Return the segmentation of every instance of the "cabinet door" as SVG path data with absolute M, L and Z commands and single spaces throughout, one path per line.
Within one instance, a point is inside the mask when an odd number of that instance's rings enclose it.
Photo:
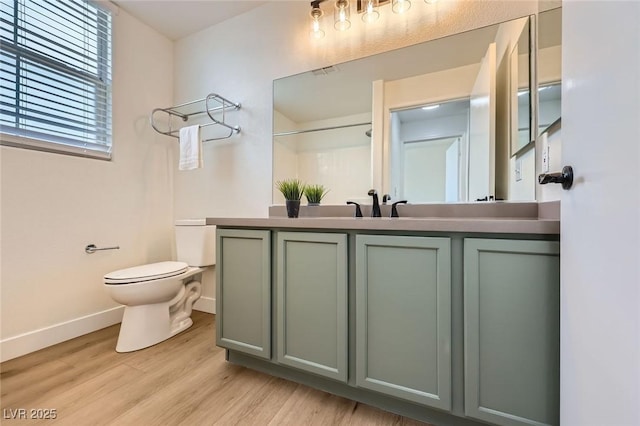
M 216 342 L 218 346 L 239 351 L 267 359 L 271 358 L 271 308 L 271 276 L 270 231 L 217 229 L 216 296 Z
M 356 370 L 356 382 L 358 386 L 422 404 L 446 410 L 451 409 L 451 273 L 450 238 L 357 235 L 356 240 L 356 347 L 357 354 Z
M 345 382 L 347 381 L 347 251 L 346 234 L 331 234 L 278 232 L 277 240 L 277 362 Z
M 465 239 L 464 258 L 465 394 L 465 411 L 468 416 L 501 425 L 555 425 L 559 423 L 559 242 L 474 239 Z

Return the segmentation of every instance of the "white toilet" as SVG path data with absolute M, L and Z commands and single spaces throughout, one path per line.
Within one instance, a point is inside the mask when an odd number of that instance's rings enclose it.
M 175 232 L 178 261 L 168 261 L 133 267 L 108 273 L 104 277 L 104 285 L 111 297 L 117 302 L 125 305 L 116 351 L 121 352 L 129 352 L 145 348 L 161 342 L 189 328 L 192 324 L 191 315 L 193 305 L 200 297 L 202 288 L 201 277 L 205 267 L 215 264 L 215 226 L 207 226 L 205 219 L 176 220 Z

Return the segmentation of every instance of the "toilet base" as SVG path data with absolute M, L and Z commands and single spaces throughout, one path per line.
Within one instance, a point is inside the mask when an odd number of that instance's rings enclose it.
M 116 352 L 130 352 L 146 348 L 161 342 L 172 336 L 168 303 L 153 304 L 136 306 L 125 306 L 124 314 L 116 347 Z
M 175 335 L 187 329 L 193 325 L 193 322 L 191 318 L 187 318 L 176 324 L 173 324 L 170 337 Z
M 123 353 L 140 350 L 157 344 L 187 329 L 192 326 L 193 322 L 191 318 L 187 318 L 175 324 L 170 324 L 169 306 L 166 302 L 158 304 L 139 306 L 125 306 L 124 314 L 116 347 L 116 352 Z
M 191 327 L 193 322 L 190 316 L 193 303 L 201 296 L 201 282 L 193 281 L 186 285 L 186 291 L 182 291 L 180 297 L 168 302 L 153 304 L 130 306 L 125 306 L 124 314 L 116 347 L 116 351 L 120 353 L 130 352 L 143 349 L 159 343 Z

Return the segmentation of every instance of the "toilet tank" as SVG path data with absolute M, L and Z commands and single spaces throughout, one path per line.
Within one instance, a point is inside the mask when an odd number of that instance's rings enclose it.
M 216 261 L 216 257 L 215 244 L 216 240 L 215 231 L 216 227 L 212 225 L 206 225 L 206 219 L 185 219 L 175 221 L 175 236 L 176 242 L 177 260 L 185 262 L 191 266 L 204 266 L 215 265 Z

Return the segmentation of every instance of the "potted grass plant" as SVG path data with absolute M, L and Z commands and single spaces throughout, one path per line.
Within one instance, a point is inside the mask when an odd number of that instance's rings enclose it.
M 277 189 L 282 193 L 286 201 L 287 214 L 289 218 L 298 218 L 300 206 L 300 201 L 305 189 L 305 184 L 298 179 L 286 179 L 288 180 L 277 181 L 276 184 Z
M 319 205 L 323 197 L 327 194 L 328 190 L 322 185 L 318 184 L 319 185 L 307 185 L 304 190 L 304 194 L 308 202 L 308 206 L 315 206 Z

